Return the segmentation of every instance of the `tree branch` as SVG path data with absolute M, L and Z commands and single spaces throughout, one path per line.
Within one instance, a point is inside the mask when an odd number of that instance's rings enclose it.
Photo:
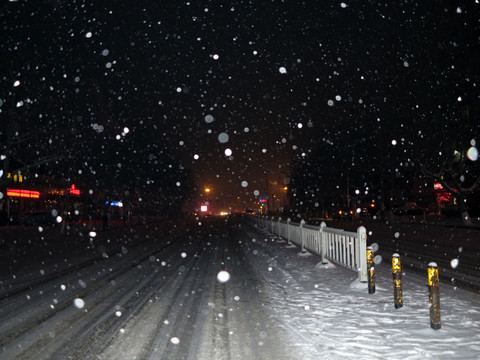
M 422 173 L 428 178 L 432 178 L 440 182 L 444 188 L 455 196 L 461 196 L 462 194 L 474 192 L 480 184 L 480 177 L 478 177 L 473 185 L 467 188 L 464 188 L 458 185 L 458 189 L 455 189 L 449 184 L 444 180 L 442 174 L 434 173 L 428 170 L 420 163 Z M 444 172 L 448 172 L 452 173 L 453 171 L 452 169 L 448 169 Z

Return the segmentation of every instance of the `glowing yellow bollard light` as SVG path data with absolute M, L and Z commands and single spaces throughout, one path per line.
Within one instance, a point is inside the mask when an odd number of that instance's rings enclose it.
M 437 330 L 441 328 L 440 303 L 439 284 L 439 278 L 438 267 L 435 262 L 431 262 L 428 266 L 428 278 L 430 310 L 430 322 L 432 329 Z
M 374 262 L 374 253 L 373 249 L 370 245 L 368 248 L 367 246 L 367 264 L 368 284 L 368 293 L 371 294 L 375 293 L 375 283 Z
M 402 281 L 401 266 L 400 255 L 396 253 L 392 255 L 392 266 L 393 280 L 393 284 L 394 304 L 396 309 L 403 307 L 403 300 Z

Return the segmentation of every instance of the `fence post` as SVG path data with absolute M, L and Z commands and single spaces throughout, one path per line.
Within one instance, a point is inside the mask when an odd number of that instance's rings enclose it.
M 428 266 L 428 282 L 430 297 L 429 295 L 430 309 L 430 320 L 431 328 L 437 330 L 441 328 L 440 304 L 439 283 L 438 265 L 434 262 L 430 262 Z
M 281 218 L 282 217 L 279 217 L 277 223 L 277 227 L 278 235 L 279 239 L 282 239 L 281 234 L 280 226 Z
M 290 236 L 290 225 L 291 219 L 289 218 L 287 218 L 287 245 L 291 245 Z
M 370 294 L 374 294 L 376 289 L 375 288 L 375 282 L 374 261 L 374 254 L 373 250 L 371 246 L 369 246 L 366 251 L 368 276 L 368 293 Z
M 304 242 L 304 236 L 303 225 L 305 224 L 305 220 L 302 219 L 300 222 L 300 228 L 301 246 L 301 251 L 302 253 L 306 252 Z
M 367 250 L 366 242 L 367 244 L 366 237 L 366 227 L 360 226 L 357 230 L 357 248 L 356 255 L 357 259 L 356 260 L 358 268 L 359 276 L 359 280 L 362 282 L 368 282 L 367 269 L 367 253 L 366 248 Z
M 274 230 L 274 216 L 272 216 L 271 219 L 271 231 L 272 235 L 275 235 Z
M 321 256 L 321 260 L 322 264 L 326 264 L 328 263 L 328 259 L 327 261 L 326 257 L 327 243 L 326 239 L 326 235 L 324 231 L 325 226 L 326 228 L 326 223 L 324 222 L 323 221 L 320 225 L 320 230 L 319 228 L 320 236 L 320 241 L 321 251 L 320 249 Z
M 403 304 L 402 280 L 400 254 L 396 253 L 392 255 L 392 266 L 393 280 L 393 284 L 394 304 L 396 309 L 401 308 Z

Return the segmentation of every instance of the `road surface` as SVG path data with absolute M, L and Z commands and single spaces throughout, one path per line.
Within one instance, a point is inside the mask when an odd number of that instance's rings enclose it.
M 0 359 L 241 359 L 307 360 L 326 359 L 467 359 L 476 358 L 480 352 L 480 303 L 478 294 L 450 286 L 441 286 L 442 328 L 434 331 L 430 327 L 428 297 L 425 274 L 419 275 L 408 267 L 403 270 L 403 308 L 396 309 L 393 303 L 391 270 L 386 261 L 375 267 L 377 292 L 369 295 L 366 283 L 360 283 L 356 272 L 331 264 L 322 264 L 319 258 L 238 220 L 225 218 L 169 222 L 113 228 L 105 231 L 93 232 L 83 227 L 67 230 L 63 235 L 56 229 L 0 228 Z
M 184 224 L 173 224 L 161 227 L 153 224 L 131 228 L 118 228 L 96 233 L 72 231 L 72 235 L 60 235 L 57 230 L 38 232 L 37 229 L 10 231 L 10 240 L 4 242 L 2 249 L 0 308 L 0 359 L 286 359 L 301 358 L 301 349 L 285 331 L 285 327 L 270 309 L 269 300 L 264 294 L 264 282 L 250 266 L 248 244 L 251 240 L 238 224 L 224 219 L 202 219 Z M 218 275 L 223 270 L 223 275 L 234 274 L 227 282 L 219 281 Z

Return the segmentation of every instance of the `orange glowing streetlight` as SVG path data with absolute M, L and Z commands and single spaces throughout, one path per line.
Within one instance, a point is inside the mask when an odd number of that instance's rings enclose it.
M 205 194 L 206 193 L 210 193 L 212 191 L 211 188 L 207 187 L 204 189 Z

